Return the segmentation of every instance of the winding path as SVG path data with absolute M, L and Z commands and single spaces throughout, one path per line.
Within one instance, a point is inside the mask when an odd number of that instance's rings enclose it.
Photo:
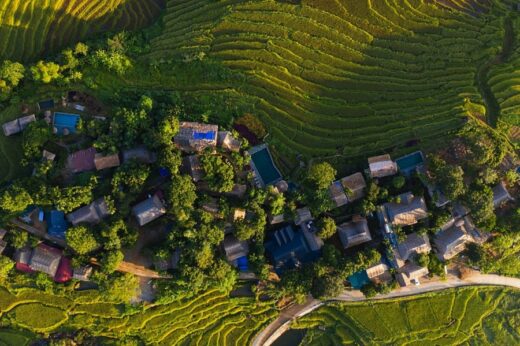
M 283 311 L 278 318 L 269 324 L 266 328 L 256 335 L 252 342 L 252 346 L 269 346 L 286 331 L 290 328 L 290 325 L 293 320 L 308 314 L 323 305 L 331 302 L 338 301 L 351 302 L 367 300 L 361 292 L 357 290 L 348 290 L 337 297 L 327 301 L 321 301 L 316 299 L 310 298 L 303 304 L 299 305 L 294 305 Z M 433 281 L 421 284 L 420 286 L 410 286 L 401 288 L 384 295 L 379 295 L 370 299 L 387 299 L 415 295 L 463 286 L 499 286 L 510 287 L 520 289 L 520 279 L 490 274 L 485 274 L 475 273 L 467 278 L 461 279 L 453 275 L 449 275 L 448 279 L 443 281 Z

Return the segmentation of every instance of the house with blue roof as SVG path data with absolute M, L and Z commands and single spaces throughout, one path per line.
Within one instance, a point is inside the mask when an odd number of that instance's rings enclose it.
M 292 224 L 274 232 L 268 236 L 265 246 L 267 256 L 274 266 L 277 272 L 301 266 L 301 265 L 318 259 L 321 255 L 321 249 L 323 242 L 316 234 L 309 229 L 305 223 L 300 228 L 296 229 Z
M 62 239 L 65 239 L 65 235 L 68 225 L 65 219 L 65 215 L 62 211 L 54 210 L 47 213 L 47 233 L 51 236 Z

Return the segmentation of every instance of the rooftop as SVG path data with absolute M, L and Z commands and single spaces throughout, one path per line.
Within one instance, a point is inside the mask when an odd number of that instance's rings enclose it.
M 92 147 L 87 149 L 78 151 L 69 155 L 67 159 L 67 167 L 70 172 L 74 173 L 78 173 L 95 170 L 95 165 L 94 161 L 96 153 L 96 149 Z
M 215 147 L 217 144 L 217 140 L 218 126 L 216 125 L 206 124 L 194 122 L 181 122 L 179 132 L 174 137 L 174 141 L 183 151 L 192 152 L 198 152 L 203 150 L 208 147 Z
M 370 175 L 374 178 L 379 178 L 396 174 L 397 172 L 397 164 L 391 160 L 390 155 L 386 154 L 385 155 L 381 155 L 368 158 Z
M 119 154 L 114 154 L 105 156 L 101 153 L 97 153 L 94 158 L 94 162 L 96 170 L 101 170 L 110 168 L 117 167 L 120 165 L 120 161 Z
M 142 226 L 158 218 L 166 213 L 166 210 L 162 202 L 156 194 L 151 197 L 143 201 L 132 208 L 132 211 L 135 216 L 137 220 L 139 225 Z
M 3 131 L 5 136 L 8 136 L 16 134 L 22 132 L 29 124 L 30 123 L 36 121 L 36 118 L 34 114 L 26 116 L 7 122 L 2 125 Z
M 418 254 L 427 253 L 431 251 L 431 246 L 427 235 L 420 235 L 416 233 L 412 233 L 407 236 L 404 242 L 399 243 L 398 248 L 399 254 L 402 260 L 406 261 L 413 255 Z
M 104 197 L 103 197 L 96 200 L 90 204 L 86 206 L 80 208 L 67 215 L 67 220 L 75 226 L 81 223 L 96 224 L 100 222 L 104 218 L 110 215 L 109 207 L 106 202 Z
M 358 219 L 342 224 L 337 227 L 337 231 L 344 248 L 349 248 L 372 240 L 368 226 L 367 220 L 364 218 L 358 218 Z
M 222 246 L 226 255 L 226 258 L 228 262 L 232 263 L 241 257 L 247 256 L 249 252 L 249 247 L 247 241 L 240 241 L 233 235 L 227 235 L 222 243 Z
M 428 217 L 428 214 L 425 201 L 423 197 L 416 197 L 410 192 L 408 192 L 403 194 L 399 195 L 400 201 L 399 203 L 393 202 L 385 203 L 384 206 L 389 219 L 392 224 L 402 226 L 412 225 L 416 223 L 420 220 Z
M 493 203 L 495 208 L 497 208 L 503 204 L 504 203 L 513 199 L 509 193 L 506 187 L 504 182 L 502 181 L 494 187 L 493 188 Z
M 227 131 L 218 131 L 217 145 L 223 148 L 231 151 L 238 152 L 240 149 L 241 145 L 241 141 L 239 140 L 234 138 L 231 132 Z

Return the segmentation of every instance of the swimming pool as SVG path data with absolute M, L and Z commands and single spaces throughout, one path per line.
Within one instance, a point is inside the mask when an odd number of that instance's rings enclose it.
M 366 270 L 361 270 L 363 271 L 359 271 L 348 277 L 348 280 L 351 284 L 354 289 L 359 289 L 370 282 L 370 280 L 367 275 Z
M 281 174 L 274 164 L 274 163 L 268 149 L 266 145 L 260 145 L 262 146 L 255 147 L 250 150 L 251 158 L 251 164 L 257 175 L 260 180 L 260 184 L 264 186 L 275 183 L 281 180 L 282 178 Z
M 53 125 L 57 130 L 57 135 L 63 135 L 64 129 L 67 129 L 71 134 L 76 132 L 76 128 L 80 118 L 79 114 L 70 114 L 66 113 L 56 112 L 54 115 L 54 121 Z
M 424 159 L 423 155 L 421 151 L 417 151 L 410 154 L 403 156 L 399 158 L 395 161 L 398 166 L 400 171 L 405 174 L 408 174 L 415 169 L 415 168 L 424 164 Z

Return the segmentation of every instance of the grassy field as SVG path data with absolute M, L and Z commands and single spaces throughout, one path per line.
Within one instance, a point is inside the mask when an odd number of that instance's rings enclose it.
M 28 339 L 31 334 L 22 331 L 26 330 L 44 335 L 65 330 L 84 329 L 92 335 L 114 339 L 123 339 L 127 337 L 139 338 L 147 344 L 174 345 L 246 345 L 259 330 L 278 314 L 271 303 L 257 303 L 251 298 L 231 298 L 217 291 L 208 291 L 196 297 L 162 305 L 151 305 L 141 308 L 126 310 L 123 306 L 104 301 L 95 291 L 52 295 L 39 291 L 28 289 L 14 295 L 4 289 L 0 289 L 0 345 L 6 344 L 16 346 L 25 344 L 22 340 Z M 22 332 L 10 329 L 1 329 L 2 327 L 21 328 Z
M 477 68 L 500 52 L 503 42 L 505 17 L 509 15 L 517 27 L 518 17 L 510 9 L 510 2 L 497 0 L 477 2 L 468 0 L 448 1 L 409 0 L 403 1 L 338 0 L 326 1 L 305 0 L 295 6 L 289 2 L 228 0 L 222 1 L 169 0 L 162 35 L 154 39 L 149 59 L 159 62 L 206 57 L 215 58 L 234 71 L 242 71 L 248 78 L 246 83 L 227 86 L 254 100 L 256 113 L 268 124 L 271 134 L 270 141 L 286 152 L 300 153 L 308 157 L 341 154 L 348 158 L 370 154 L 380 151 L 397 152 L 412 139 L 420 140 L 419 146 L 426 148 L 444 141 L 450 130 L 460 127 L 468 113 L 464 106 L 468 100 L 482 105 L 483 101 L 475 82 Z M 211 88 L 211 83 L 204 83 L 204 89 Z M 196 81 L 189 86 L 197 90 Z
M 126 30 L 136 29 L 148 25 L 159 15 L 164 4 L 164 0 L 18 0 L 0 1 L 0 58 L 22 61 L 30 61 L 39 57 L 43 54 L 54 53 L 66 46 L 96 34 L 108 31 L 125 29 Z
M 520 291 L 505 289 L 479 287 L 450 290 L 409 298 L 361 303 L 335 303 L 321 308 L 297 321 L 292 328 L 308 330 L 302 345 L 345 345 L 349 344 L 406 345 L 439 345 L 482 344 L 512 345 L 520 343 L 520 322 L 518 310 L 520 306 Z

